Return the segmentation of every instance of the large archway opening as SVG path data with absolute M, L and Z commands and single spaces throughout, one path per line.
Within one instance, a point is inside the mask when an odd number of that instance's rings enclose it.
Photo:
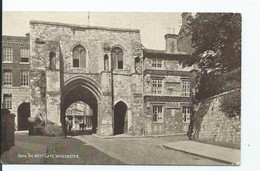
M 127 112 L 127 105 L 123 102 L 121 101 L 117 103 L 114 108 L 114 135 L 121 134 L 126 134 L 128 129 Z
M 17 113 L 18 115 L 18 130 L 29 130 L 29 124 L 28 119 L 30 116 L 30 103 L 23 103 L 19 105 Z
M 98 111 L 99 95 L 92 83 L 92 85 L 89 85 L 89 83 L 82 79 L 77 79 L 73 81 L 72 81 L 66 85 L 62 91 L 61 108 L 61 121 L 64 127 L 66 116 L 70 115 L 69 119 L 73 121 L 74 125 L 73 126 L 72 133 L 76 134 L 80 133 L 81 134 L 90 134 L 97 133 L 98 119 Z M 85 129 L 82 129 L 81 125 L 83 125 Z M 84 106 L 86 107 L 81 107 Z
M 73 103 L 66 109 L 65 114 L 65 116 L 72 119 L 72 130 L 79 130 L 83 132 L 84 131 L 90 132 L 92 129 L 92 125 L 93 111 L 89 105 L 84 102 L 80 101 L 78 101 Z

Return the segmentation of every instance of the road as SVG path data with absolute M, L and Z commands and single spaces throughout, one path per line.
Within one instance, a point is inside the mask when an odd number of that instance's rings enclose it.
M 153 137 L 128 138 L 118 137 L 114 137 L 107 139 L 97 138 L 92 135 L 83 135 L 73 136 L 68 138 L 60 137 L 32 136 L 28 136 L 28 133 L 23 132 L 21 133 L 16 133 L 15 140 L 15 145 L 9 150 L 3 153 L 1 157 L 3 163 L 14 164 L 73 164 L 104 165 L 119 165 L 126 164 L 133 165 L 131 164 L 140 165 L 225 165 L 225 164 L 184 153 L 164 148 L 162 145 L 169 142 L 185 140 L 188 139 L 184 136 Z
M 90 135 L 84 135 L 80 136 L 73 137 L 85 142 L 86 144 L 90 145 L 116 159 L 117 159 L 126 164 L 147 165 L 225 165 L 225 164 L 203 158 L 180 152 L 164 148 L 161 145 L 167 142 L 179 141 L 187 138 L 184 136 L 158 137 L 134 138 L 119 138 L 103 139 L 94 137 Z

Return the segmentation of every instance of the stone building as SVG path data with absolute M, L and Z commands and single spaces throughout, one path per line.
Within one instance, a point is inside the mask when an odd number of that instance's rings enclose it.
M 92 132 L 101 135 L 129 134 L 134 135 L 169 134 L 186 133 L 189 125 L 190 99 L 190 80 L 193 67 L 185 68 L 177 61 L 181 57 L 185 57 L 186 53 L 180 52 L 177 47 L 178 43 L 178 35 L 170 34 L 165 34 L 166 46 L 166 50 L 155 50 L 143 48 L 141 43 L 139 30 L 86 26 L 40 21 L 30 21 L 30 39 L 31 51 L 30 60 L 31 64 L 30 73 L 31 103 L 31 111 L 32 117 L 41 114 L 47 121 L 61 126 L 65 121 L 65 114 L 68 107 L 77 101 L 81 101 L 89 105 L 93 112 L 92 121 Z
M 28 125 L 27 118 L 30 117 L 30 107 L 29 103 L 30 99 L 29 74 L 30 67 L 29 60 L 29 53 L 30 49 L 29 38 L 29 34 L 27 34 L 26 37 L 8 36 L 2 36 L 2 92 L 1 96 L 2 108 L 6 108 L 10 110 L 15 116 L 15 125 L 17 130 L 23 130 L 28 129 Z

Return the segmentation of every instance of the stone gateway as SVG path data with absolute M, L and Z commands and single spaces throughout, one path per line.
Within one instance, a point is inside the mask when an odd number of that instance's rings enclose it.
M 161 134 L 169 134 L 186 133 L 189 125 L 190 97 L 191 88 L 190 83 L 192 67 L 184 68 L 179 64 L 178 58 L 187 54 L 178 51 L 177 46 L 178 35 L 170 34 L 165 34 L 166 44 L 166 51 L 146 49 L 141 45 L 140 30 L 74 25 L 50 22 L 34 21 L 30 21 L 30 90 L 31 88 L 30 107 L 31 115 L 36 116 L 40 114 L 48 122 L 62 127 L 65 122 L 65 114 L 70 105 L 79 101 L 86 103 L 91 109 L 92 113 L 92 133 L 105 136 L 120 134 L 142 135 Z

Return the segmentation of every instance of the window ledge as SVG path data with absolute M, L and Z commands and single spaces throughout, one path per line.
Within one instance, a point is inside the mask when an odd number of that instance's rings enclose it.
M 13 63 L 13 61 L 4 61 L 1 63 Z
M 29 84 L 28 86 L 22 85 L 19 87 L 26 88 L 30 88 Z
M 21 62 L 18 64 L 31 64 L 28 62 Z
M 153 122 L 153 124 L 164 124 L 164 122 Z

